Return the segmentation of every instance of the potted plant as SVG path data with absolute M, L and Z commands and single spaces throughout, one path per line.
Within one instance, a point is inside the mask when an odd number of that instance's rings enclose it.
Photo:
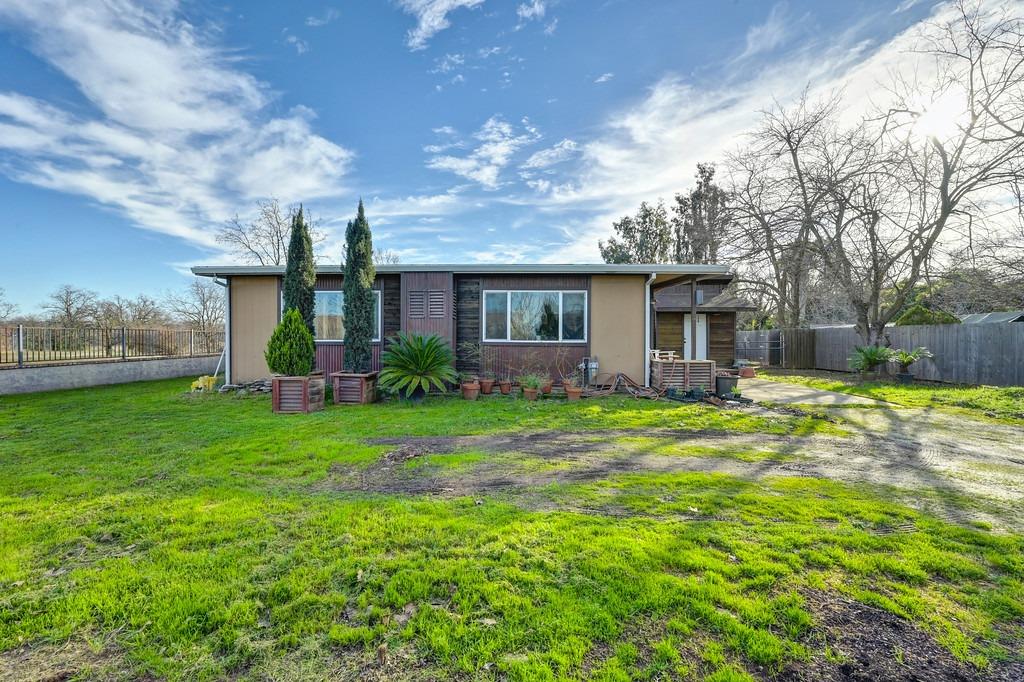
M 876 375 L 876 379 L 882 365 L 883 366 L 892 359 L 893 352 L 891 348 L 871 345 L 869 346 L 861 346 L 855 347 L 853 355 L 849 358 L 849 363 L 852 369 L 863 375 L 873 371 Z
M 376 383 L 379 373 L 371 371 L 372 355 L 372 341 L 374 334 L 374 310 L 375 300 L 372 288 L 375 277 L 375 269 L 372 258 L 373 251 L 370 227 L 365 216 L 363 203 L 360 199 L 355 220 L 349 221 L 346 230 L 346 253 L 343 282 L 344 301 L 343 305 L 344 323 L 344 359 L 345 371 L 332 373 L 335 403 L 367 403 L 376 400 Z
M 583 374 L 578 368 L 567 377 L 564 377 L 562 381 L 567 400 L 572 401 L 580 400 L 583 390 Z
M 463 373 L 460 377 L 461 388 L 463 398 L 467 400 L 476 400 L 479 395 L 481 389 L 481 385 L 477 377 L 473 375 Z
M 272 373 L 272 405 L 275 413 L 310 412 L 323 409 L 324 403 L 325 384 L 322 372 L 313 372 L 315 349 L 313 337 L 296 308 L 286 310 L 281 322 L 275 329 L 268 343 L 265 353 L 266 364 Z
M 519 381 L 524 397 L 531 402 L 536 400 L 546 378 L 539 375 L 530 373 L 519 377 Z
M 480 390 L 482 394 L 489 395 L 493 392 L 493 388 L 495 383 L 495 379 L 492 372 L 484 371 L 478 380 L 480 385 Z
M 506 395 L 510 394 L 512 386 L 512 382 L 510 377 L 507 373 L 500 378 L 498 382 L 499 390 L 502 395 Z
M 544 374 L 540 375 L 541 379 L 541 392 L 545 394 L 550 394 L 553 388 L 553 381 L 550 376 Z
M 379 375 L 379 384 L 382 388 L 400 394 L 404 393 L 405 397 L 419 403 L 432 386 L 443 393 L 447 389 L 447 385 L 456 381 L 458 376 L 454 368 L 454 356 L 450 347 L 444 339 L 436 335 L 408 334 L 401 332 L 389 340 L 389 346 L 382 356 L 383 368 Z
M 911 384 L 914 380 L 914 376 L 909 370 L 910 366 L 923 358 L 930 358 L 934 355 L 924 347 L 918 347 L 910 351 L 899 349 L 893 352 L 891 357 L 892 361 L 899 365 L 900 371 L 895 375 L 897 383 L 906 384 Z

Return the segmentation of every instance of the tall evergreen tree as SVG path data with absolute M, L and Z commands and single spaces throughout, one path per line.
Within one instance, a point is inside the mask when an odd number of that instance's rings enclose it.
M 371 371 L 371 344 L 373 336 L 374 300 L 372 286 L 375 276 L 371 230 L 365 217 L 363 203 L 360 198 L 356 219 L 348 223 L 346 231 L 346 254 L 344 266 L 344 303 L 345 347 L 344 358 L 346 369 L 351 372 L 363 373 Z
M 295 308 L 310 331 L 315 334 L 314 322 L 315 312 L 315 283 L 316 275 L 312 241 L 308 225 L 305 220 L 303 211 L 301 206 L 293 218 L 287 256 L 287 262 L 283 285 L 283 302 L 285 311 Z

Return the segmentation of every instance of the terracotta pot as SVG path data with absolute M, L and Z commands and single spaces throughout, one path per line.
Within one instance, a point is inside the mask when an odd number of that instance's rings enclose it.
M 526 400 L 531 401 L 535 401 L 538 396 L 538 389 L 524 387 L 522 390 L 524 396 Z
M 463 398 L 467 400 L 476 400 L 480 392 L 480 383 L 476 382 L 464 383 L 461 386 Z
M 544 384 L 543 384 L 541 388 L 541 392 L 545 394 L 549 394 L 551 393 L 553 384 L 550 381 Z
M 482 394 L 488 395 L 492 393 L 495 381 L 492 379 L 481 378 L 479 381 L 480 389 Z
M 510 381 L 499 381 L 499 387 L 500 393 L 504 395 L 508 395 L 511 391 L 512 385 Z
M 570 386 L 566 385 L 564 388 L 566 394 L 567 400 L 571 401 L 575 401 L 580 400 L 583 391 L 582 387 Z
M 753 367 L 742 367 L 739 371 L 739 376 L 742 378 L 753 378 L 756 376 L 755 371 Z

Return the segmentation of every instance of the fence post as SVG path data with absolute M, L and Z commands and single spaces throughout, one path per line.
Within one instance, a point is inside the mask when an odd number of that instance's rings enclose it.
M 189 332 L 189 355 L 190 357 L 194 355 L 194 330 L 190 329 Z
M 24 366 L 24 326 L 20 323 L 17 328 L 17 348 L 18 366 L 19 368 Z
M 121 354 L 122 360 L 126 360 L 127 356 L 127 346 L 126 327 L 121 327 Z

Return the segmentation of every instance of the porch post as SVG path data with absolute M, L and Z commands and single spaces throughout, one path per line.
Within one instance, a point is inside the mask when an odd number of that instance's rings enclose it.
M 698 327 L 697 322 L 696 287 L 696 277 L 691 279 L 690 304 L 691 323 L 690 336 L 690 360 L 696 360 L 697 351 L 696 347 L 697 339 L 697 331 Z

